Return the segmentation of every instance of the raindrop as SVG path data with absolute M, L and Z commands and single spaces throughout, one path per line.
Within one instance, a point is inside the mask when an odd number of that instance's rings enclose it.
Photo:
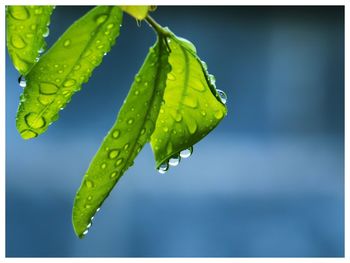
M 190 157 L 193 152 L 193 148 L 191 145 L 191 147 L 180 152 L 180 157 L 182 158 L 186 158 Z
M 46 82 L 44 82 L 39 84 L 39 89 L 40 93 L 47 95 L 51 95 L 57 93 L 58 89 L 58 87 L 54 84 Z
M 110 151 L 108 156 L 109 156 L 110 159 L 114 159 L 119 156 L 120 152 L 120 151 L 115 149 Z
M 129 148 L 129 144 L 127 144 L 129 143 L 125 144 L 124 149 L 125 150 L 127 150 Z
M 136 96 L 139 95 L 140 91 L 139 93 L 139 90 L 136 90 L 134 93 Z
M 116 162 L 116 166 L 118 166 L 122 164 L 123 160 L 123 158 L 119 158 Z
M 42 36 L 46 38 L 46 36 L 47 38 L 50 32 L 49 28 L 47 26 L 45 30 L 46 31 L 44 31 Z
M 227 100 L 227 96 L 224 91 L 220 90 L 221 89 L 216 89 L 216 90 L 218 93 L 220 97 L 221 102 L 224 104 L 226 104 Z
M 63 86 L 68 87 L 72 86 L 77 82 L 73 79 L 70 79 L 66 80 L 63 84 Z
M 100 211 L 100 207 L 99 206 L 96 210 L 96 213 Z
M 22 74 L 18 79 L 19 86 L 23 88 L 27 87 L 26 86 L 26 80 L 24 76 Z
M 169 73 L 167 77 L 169 80 L 174 81 L 176 80 L 176 78 L 174 74 L 170 73 Z
M 158 172 L 162 174 L 164 174 L 168 171 L 169 167 L 168 163 L 166 162 L 162 164 L 161 164 L 159 168 L 158 167 Z
M 224 114 L 221 110 L 219 110 L 215 113 L 214 117 L 215 115 L 215 118 L 220 120 L 220 118 L 221 120 Z
M 131 118 L 126 122 L 131 125 L 132 123 L 133 125 L 134 120 L 135 119 Z
M 104 14 L 105 15 L 99 15 L 96 19 L 96 23 L 99 24 L 103 23 L 108 17 L 108 16 Z
M 117 139 L 120 135 L 120 131 L 118 130 L 114 130 L 112 133 L 112 137 L 115 139 Z
M 90 188 L 94 187 L 94 185 L 93 181 L 89 180 L 87 180 L 86 179 L 85 184 L 88 188 Z
M 74 70 L 78 70 L 82 67 L 78 64 L 74 66 L 73 69 Z
M 201 62 L 201 63 L 204 69 L 207 71 L 208 67 L 207 69 L 207 65 L 206 62 L 202 61 Z
M 84 235 L 88 234 L 89 230 L 87 229 L 83 232 L 83 236 Z
M 197 108 L 198 104 L 196 97 L 194 97 L 186 96 L 185 98 L 184 96 L 183 103 L 183 104 L 187 106 L 188 107 L 193 108 Z
M 141 135 L 145 134 L 146 130 L 144 127 L 141 131 Z
M 140 27 L 141 27 L 141 20 L 137 19 L 136 20 L 137 26 Z
M 181 159 L 181 157 L 179 156 L 175 156 L 177 155 L 173 156 L 169 159 L 169 165 L 172 166 L 176 166 L 180 163 Z
M 196 53 L 196 49 L 194 45 L 192 44 L 194 43 L 192 43 L 186 39 L 179 37 L 176 38 L 181 41 L 182 46 L 183 46 L 193 52 Z
M 109 23 L 107 26 L 108 29 L 110 29 L 114 27 L 114 24 L 113 23 Z
M 66 47 L 70 46 L 71 42 L 68 38 L 67 40 L 64 41 L 63 46 Z
M 24 49 L 22 48 L 26 47 L 26 44 L 23 39 L 20 35 L 14 34 L 16 35 L 13 35 L 11 39 L 11 43 L 15 48 L 20 49 Z
M 38 114 L 33 112 L 29 112 L 25 117 L 25 120 L 28 126 L 35 129 L 41 128 L 45 126 L 46 122 L 44 118 Z
M 111 172 L 110 178 L 112 179 L 116 177 L 117 173 L 118 172 L 113 172 L 112 174 Z
M 22 138 L 27 139 L 33 138 L 38 136 L 38 134 L 28 129 L 24 129 L 26 130 L 21 131 L 21 134 Z
M 29 18 L 29 13 L 25 6 L 10 6 L 9 8 L 9 12 L 12 17 L 17 20 L 25 20 Z
M 101 165 L 101 169 L 105 169 L 106 167 L 106 163 L 102 163 Z

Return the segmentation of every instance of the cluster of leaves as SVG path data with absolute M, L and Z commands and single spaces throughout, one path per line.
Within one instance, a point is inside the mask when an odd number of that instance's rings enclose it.
M 188 157 L 192 151 L 192 146 L 214 129 L 228 112 L 225 105 L 226 98 L 223 92 L 216 89 L 214 77 L 208 73 L 206 64 L 200 60 L 192 43 L 177 36 L 168 29 L 157 24 L 147 13 L 155 8 L 148 6 L 97 6 L 75 22 L 56 42 L 49 50 L 39 57 L 46 47 L 44 39 L 48 34 L 48 27 L 54 6 L 7 6 L 6 12 L 7 30 L 7 47 L 14 65 L 23 78 L 20 84 L 25 88 L 21 97 L 16 119 L 16 126 L 23 139 L 35 138 L 47 130 L 50 124 L 57 120 L 59 112 L 69 103 L 74 93 L 80 90 L 83 83 L 88 81 L 94 69 L 101 63 L 103 58 L 116 42 L 124 11 L 139 20 L 145 19 L 154 29 L 157 34 L 157 41 L 150 49 L 142 66 L 138 72 L 116 120 L 90 164 L 75 198 L 73 209 L 73 224 L 75 232 L 79 237 L 83 237 L 91 225 L 91 220 L 120 178 L 133 163 L 136 157 L 146 143 L 150 143 L 155 156 L 156 168 L 163 173 L 168 169 L 169 165 L 177 165 L 182 157 Z

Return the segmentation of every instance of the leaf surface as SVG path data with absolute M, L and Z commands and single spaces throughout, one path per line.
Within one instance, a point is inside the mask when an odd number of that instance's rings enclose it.
M 147 15 L 149 11 L 151 6 L 145 6 L 139 5 L 135 6 L 135 5 L 128 6 L 124 5 L 125 6 L 121 6 L 122 10 L 135 18 L 139 20 L 143 20 Z
M 187 40 L 177 37 L 172 32 L 168 42 L 171 52 L 169 58 L 169 62 L 172 68 L 171 72 L 167 75 L 166 88 L 164 95 L 164 103 L 161 108 L 156 124 L 156 128 L 151 138 L 151 144 L 156 160 L 156 167 L 158 168 L 172 157 L 176 158 L 182 150 L 190 148 L 217 126 L 227 113 L 226 105 L 221 101 L 220 96 L 215 86 L 215 82 L 212 75 L 208 74 L 205 64 L 198 58 L 194 45 Z
M 88 229 L 91 224 L 91 219 L 107 197 L 117 182 L 127 169 L 132 165 L 135 158 L 145 144 L 149 139 L 154 129 L 156 120 L 161 106 L 167 74 L 170 70 L 170 66 L 168 63 L 168 53 L 165 42 L 161 38 L 151 49 L 133 83 L 125 101 L 121 108 L 115 123 L 104 139 L 98 151 L 94 157 L 86 173 L 76 196 L 73 209 L 73 225 L 77 236 L 82 237 L 86 234 Z
M 50 19 L 54 6 L 7 6 L 6 10 L 7 46 L 10 57 L 15 67 L 21 75 L 26 75 L 34 64 L 36 63 L 40 52 L 42 52 L 46 47 L 46 43 L 43 37 L 48 35 L 49 31 L 48 26 L 50 22 Z
M 57 120 L 59 111 L 70 101 L 73 94 L 81 88 L 82 83 L 87 82 L 93 71 L 102 61 L 103 56 L 108 52 L 119 34 L 120 25 L 122 20 L 122 10 L 116 6 L 99 6 L 94 8 L 74 23 L 41 58 L 39 62 L 34 65 L 30 72 L 26 77 L 27 85 L 21 97 L 21 101 L 17 114 L 16 123 L 17 129 L 24 139 L 29 139 L 37 136 L 46 131 L 48 127 L 52 122 Z

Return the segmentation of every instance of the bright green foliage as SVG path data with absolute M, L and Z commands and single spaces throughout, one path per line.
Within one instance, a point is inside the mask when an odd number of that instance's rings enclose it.
M 162 164 L 167 162 L 171 157 L 178 158 L 180 151 L 191 147 L 205 136 L 219 124 L 227 112 L 225 105 L 221 102 L 220 97 L 216 90 L 213 76 L 209 75 L 206 69 L 205 63 L 198 58 L 195 48 L 191 42 L 171 34 L 168 43 L 171 50 L 169 62 L 173 68 L 167 77 L 166 88 L 164 95 L 164 99 L 165 103 L 161 107 L 155 130 L 151 138 L 151 145 L 155 156 L 157 169 Z
M 6 11 L 7 41 L 7 47 L 11 58 L 15 67 L 21 75 L 25 75 L 29 72 L 30 68 L 34 65 L 38 57 L 39 53 L 43 51 L 46 47 L 46 43 L 43 37 L 47 36 L 49 31 L 48 26 L 50 22 L 50 17 L 54 7 L 52 6 L 7 6 Z
M 92 218 L 119 179 L 128 168 L 132 165 L 135 158 L 145 144 L 149 139 L 154 129 L 156 120 L 161 106 L 166 80 L 167 74 L 170 70 L 170 66 L 168 63 L 168 50 L 164 39 L 160 38 L 157 42 L 151 49 L 144 63 L 139 72 L 136 76 L 128 95 L 120 111 L 116 122 L 105 138 L 89 167 L 76 196 L 73 211 L 73 223 L 76 234 L 80 237 L 83 237 L 90 225 Z
M 142 5 L 134 6 L 128 6 L 124 5 L 126 6 L 121 6 L 122 10 L 137 19 L 140 20 L 144 19 L 147 15 L 149 11 L 151 8 L 151 6 L 140 6 Z
M 26 77 L 27 85 L 21 97 L 21 102 L 17 114 L 17 128 L 23 138 L 28 139 L 35 137 L 46 131 L 49 125 L 54 121 L 58 119 L 58 113 L 70 101 L 73 94 L 81 88 L 82 83 L 87 82 L 93 71 L 102 61 L 103 56 L 109 51 L 119 33 L 120 26 L 122 19 L 122 12 L 119 7 L 103 6 L 98 6 L 76 21 L 42 57 L 38 63 L 37 62 Z

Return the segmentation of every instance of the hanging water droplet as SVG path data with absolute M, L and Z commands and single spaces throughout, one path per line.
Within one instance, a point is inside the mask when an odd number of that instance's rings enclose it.
M 227 100 L 227 96 L 224 91 L 220 90 L 221 89 L 216 89 L 216 90 L 218 93 L 220 97 L 221 102 L 224 104 L 226 104 Z
M 26 86 L 26 80 L 24 76 L 22 74 L 18 79 L 19 86 L 23 88 L 27 87 Z
M 137 26 L 140 27 L 141 27 L 141 20 L 137 19 L 136 20 Z
M 181 157 L 176 155 L 174 156 L 172 156 L 169 160 L 169 165 L 172 166 L 176 166 L 180 163 L 181 159 Z
M 46 36 L 47 38 L 50 32 L 49 27 L 46 27 L 44 33 L 43 31 L 43 35 L 42 36 L 46 38 Z
M 104 15 L 99 15 L 96 19 L 96 23 L 99 24 L 103 23 L 108 17 L 107 15 L 103 14 Z
M 87 229 L 83 232 L 83 236 L 84 235 L 88 234 L 89 230 Z
M 175 81 L 176 79 L 175 75 L 171 73 L 170 72 L 167 76 L 168 79 L 172 81 Z
M 96 213 L 100 211 L 100 207 L 99 206 L 96 210 Z
M 158 172 L 162 174 L 164 174 L 168 171 L 169 167 L 168 163 L 166 162 L 162 164 L 161 164 L 159 168 L 158 167 Z
M 191 147 L 180 152 L 180 157 L 182 158 L 186 158 L 190 157 L 193 152 L 193 148 L 191 145 Z

